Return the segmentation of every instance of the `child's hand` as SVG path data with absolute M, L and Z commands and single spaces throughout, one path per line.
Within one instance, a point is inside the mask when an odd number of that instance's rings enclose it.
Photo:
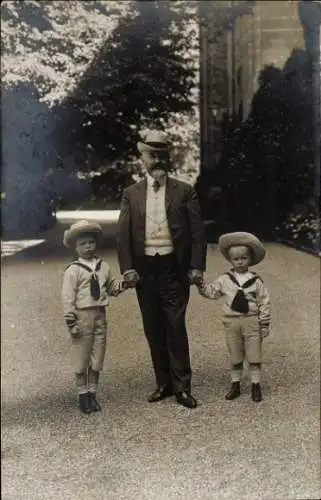
M 118 294 L 120 294 L 126 291 L 127 289 L 128 291 L 128 286 L 127 288 L 126 283 L 124 280 L 120 280 L 120 282 Z
M 222 297 L 222 293 L 221 288 L 219 284 L 215 282 L 211 283 L 209 283 L 205 280 L 203 280 L 203 281 L 197 284 L 198 291 L 200 295 L 206 298 L 214 300 L 218 299 Z
M 205 282 L 204 280 L 200 281 L 202 282 L 196 283 L 196 287 L 197 287 L 199 293 L 203 292 L 205 288 Z
M 262 339 L 267 337 L 268 336 L 270 332 L 269 331 L 269 327 L 261 327 L 260 330 L 260 334 Z
M 70 332 L 72 338 L 76 338 L 78 337 L 80 333 L 80 329 L 79 329 L 78 325 L 74 325 L 73 327 L 69 328 L 69 332 Z
M 190 285 L 195 285 L 197 286 L 203 282 L 203 272 L 197 269 L 192 269 L 188 271 L 188 278 Z
M 108 282 L 108 280 L 105 284 L 108 295 L 115 297 L 116 297 L 124 291 L 123 282 L 124 281 L 114 278 L 112 280 Z

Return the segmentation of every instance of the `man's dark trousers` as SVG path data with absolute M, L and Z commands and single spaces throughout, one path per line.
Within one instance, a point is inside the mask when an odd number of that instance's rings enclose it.
M 136 288 L 138 300 L 142 316 L 145 334 L 150 348 L 152 360 L 158 387 L 167 386 L 172 387 L 175 393 L 184 391 L 190 393 L 191 385 L 191 371 L 188 340 L 185 322 L 185 315 L 190 293 L 188 280 L 181 277 L 178 266 L 173 253 L 167 255 L 145 256 L 145 267 L 143 275 Z

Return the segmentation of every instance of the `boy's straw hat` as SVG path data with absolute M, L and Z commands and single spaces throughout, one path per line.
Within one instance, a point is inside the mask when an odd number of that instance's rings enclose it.
M 161 131 L 153 131 L 149 131 L 143 141 L 137 143 L 137 148 L 141 154 L 144 151 L 169 151 L 169 144 L 165 133 Z
M 69 229 L 65 230 L 64 233 L 63 243 L 66 247 L 70 248 L 76 238 L 84 234 L 95 234 L 99 237 L 102 233 L 102 227 L 97 223 L 93 222 L 89 222 L 85 220 L 81 220 L 71 225 Z
M 254 235 L 250 233 L 244 232 L 234 232 L 232 233 L 227 233 L 220 236 L 219 241 L 219 249 L 225 258 L 229 261 L 229 249 L 233 246 L 246 246 L 251 248 L 253 257 L 252 260 L 251 265 L 255 265 L 262 261 L 265 257 L 266 251 L 263 245 L 259 239 Z

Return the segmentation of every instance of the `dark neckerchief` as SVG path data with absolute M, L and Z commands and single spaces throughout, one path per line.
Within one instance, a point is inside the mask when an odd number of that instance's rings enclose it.
M 72 265 L 76 265 L 83 268 L 84 269 L 91 273 L 90 284 L 90 289 L 91 295 L 94 300 L 98 300 L 100 297 L 100 292 L 101 294 L 100 288 L 99 281 L 96 273 L 100 270 L 102 262 L 102 261 L 103 260 L 99 259 L 96 263 L 95 268 L 94 270 L 88 266 L 83 263 L 78 261 L 78 260 L 73 261 L 68 267 Z
M 231 309 L 239 313 L 243 314 L 247 314 L 249 311 L 249 306 L 248 299 L 245 297 L 244 288 L 247 288 L 254 284 L 258 279 L 262 281 L 260 277 L 255 273 L 253 277 L 249 278 L 243 285 L 240 285 L 235 276 L 232 269 L 232 272 L 224 273 L 229 277 L 233 283 L 237 285 L 238 289 L 234 298 L 231 305 Z

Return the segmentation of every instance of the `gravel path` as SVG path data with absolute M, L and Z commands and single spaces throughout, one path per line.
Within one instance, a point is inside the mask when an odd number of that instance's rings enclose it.
M 320 259 L 282 246 L 268 245 L 268 258 L 256 269 L 261 272 L 273 298 L 273 324 L 271 336 L 265 341 L 263 379 L 264 401 L 258 405 L 251 401 L 247 374 L 244 378 L 242 395 L 237 401 L 227 402 L 223 398 L 229 384 L 228 361 L 220 319 L 220 303 L 202 299 L 193 287 L 188 314 L 188 321 L 193 371 L 193 393 L 201 403 L 194 412 L 181 407 L 171 398 L 151 406 L 145 398 L 155 387 L 148 350 L 143 334 L 135 293 L 131 291 L 111 301 L 108 348 L 100 394 L 103 413 L 86 416 L 79 413 L 75 404 L 74 383 L 69 364 L 68 337 L 62 318 L 60 303 L 60 288 L 62 271 L 69 258 L 64 251 L 38 246 L 27 254 L 2 259 L 2 342 L 1 346 L 2 430 L 2 500 L 146 500 L 258 500 L 286 500 L 317 499 L 321 498 L 320 479 Z M 214 247 L 208 247 L 208 275 L 213 278 L 226 269 L 226 263 Z M 103 254 L 117 274 L 118 270 L 115 252 L 105 250 Z

